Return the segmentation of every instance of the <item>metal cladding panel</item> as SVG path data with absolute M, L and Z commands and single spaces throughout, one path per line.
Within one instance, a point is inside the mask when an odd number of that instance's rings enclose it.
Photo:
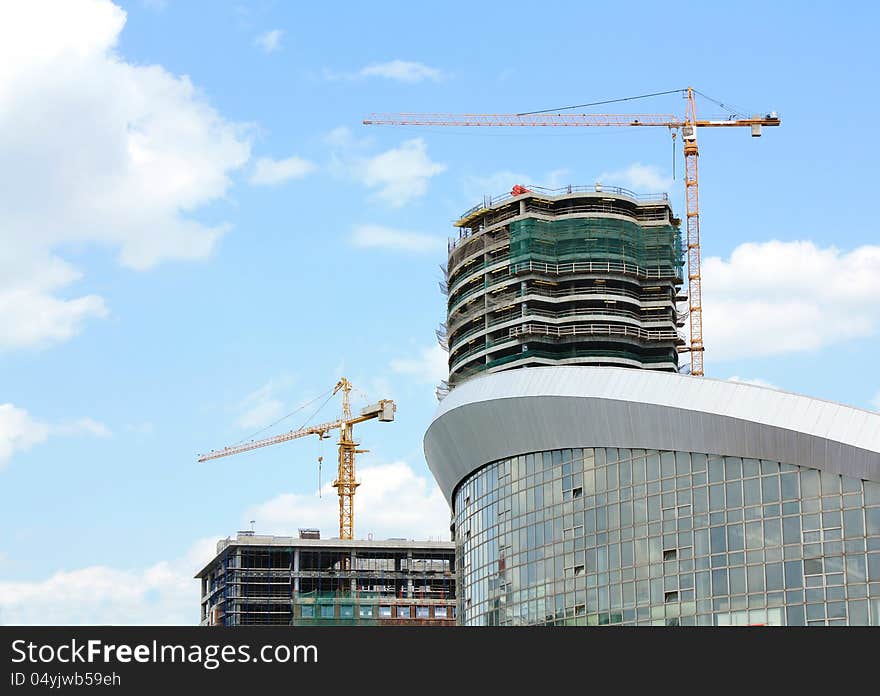
M 702 452 L 711 454 L 759 458 L 822 469 L 849 476 L 880 481 L 880 414 L 754 385 L 672 374 L 619 368 L 574 366 L 529 368 L 479 376 L 457 387 L 443 400 L 424 438 L 427 463 L 449 501 L 456 485 L 470 473 L 492 461 L 524 453 L 571 447 L 631 447 Z

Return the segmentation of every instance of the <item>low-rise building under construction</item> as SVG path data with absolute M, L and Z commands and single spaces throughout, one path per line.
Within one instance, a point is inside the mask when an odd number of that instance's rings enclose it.
M 453 542 L 413 541 L 404 539 L 362 540 L 322 539 L 315 530 L 300 530 L 299 538 L 257 535 L 246 531 L 218 542 L 216 555 L 196 576 L 201 582 L 201 625 L 455 625 L 455 548 Z

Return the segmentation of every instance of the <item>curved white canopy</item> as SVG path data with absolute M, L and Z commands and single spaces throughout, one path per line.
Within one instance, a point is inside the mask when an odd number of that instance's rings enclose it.
M 741 383 L 646 370 L 605 367 L 555 366 L 503 371 L 473 378 L 454 389 L 442 402 L 423 440 L 428 465 L 449 502 L 456 485 L 467 475 L 492 461 L 529 452 L 572 447 L 627 447 L 698 452 L 772 460 L 880 482 L 880 413 L 768 388 Z

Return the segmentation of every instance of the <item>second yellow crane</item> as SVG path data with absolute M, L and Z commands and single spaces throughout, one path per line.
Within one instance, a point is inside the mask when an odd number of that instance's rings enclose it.
M 353 417 L 350 402 L 351 383 L 343 376 L 335 386 L 330 396 L 342 391 L 342 417 L 332 421 L 302 428 L 267 438 L 231 446 L 200 455 L 197 461 L 204 462 L 315 434 L 321 439 L 329 436 L 328 431 L 338 428 L 340 432 L 338 444 L 338 473 L 333 485 L 337 490 L 339 499 L 339 539 L 354 539 L 354 497 L 358 484 L 355 477 L 355 455 L 369 450 L 357 449 L 359 443 L 354 441 L 353 425 L 376 418 L 381 422 L 393 422 L 396 406 L 392 399 L 384 399 L 375 404 L 363 408 L 359 415 Z

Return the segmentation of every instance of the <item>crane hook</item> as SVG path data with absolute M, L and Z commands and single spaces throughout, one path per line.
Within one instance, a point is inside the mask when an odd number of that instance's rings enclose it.
M 319 455 L 318 460 L 318 478 L 319 488 L 318 490 L 320 499 L 322 496 L 322 467 L 323 457 Z

